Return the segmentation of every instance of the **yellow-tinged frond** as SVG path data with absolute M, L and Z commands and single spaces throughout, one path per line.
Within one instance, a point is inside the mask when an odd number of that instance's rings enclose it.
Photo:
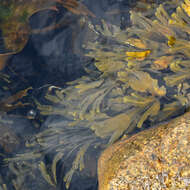
M 181 5 L 184 10 L 187 14 L 189 17 L 190 15 L 190 1 L 188 0 L 184 0 L 184 4 L 183 2 L 182 5 Z
M 125 63 L 120 61 L 114 61 L 110 59 L 112 58 L 107 58 L 107 60 L 101 60 L 101 59 L 97 62 L 95 64 L 96 68 L 97 67 L 99 71 L 106 73 L 112 73 L 116 72 L 116 71 L 124 68 L 125 67 Z
M 145 120 L 148 120 L 146 119 L 150 116 L 154 116 L 157 115 L 160 110 L 160 102 L 156 100 L 152 105 L 148 106 L 148 108 L 142 115 L 140 119 L 137 124 L 137 127 L 140 128 L 141 128 Z
M 182 66 L 181 68 L 180 66 L 180 62 L 182 61 L 174 61 L 176 62 L 172 62 L 170 65 L 170 70 L 176 73 L 181 72 L 183 72 Z M 184 70 L 185 73 L 187 71 Z
M 138 51 L 136 52 L 128 52 L 127 50 L 126 54 L 129 60 L 130 59 L 143 59 L 147 57 L 151 52 L 150 50 L 148 50 L 139 52 Z
M 175 56 L 163 56 L 159 58 L 154 61 L 154 66 L 155 64 L 156 68 L 160 69 L 164 69 L 168 68 L 168 65 L 170 65 L 174 57 Z
M 173 36 L 169 36 L 168 41 L 168 46 L 173 47 L 174 46 L 176 42 L 176 38 Z
M 182 73 L 178 73 L 180 74 L 177 74 L 169 76 L 164 77 L 164 79 L 167 85 L 172 87 L 177 85 L 190 77 L 189 74 L 190 73 L 184 73 L 186 74 Z
M 86 83 L 82 83 L 78 85 L 77 85 L 74 87 L 80 90 L 77 92 L 82 93 L 90 89 L 96 88 L 100 86 L 103 82 L 103 80 L 98 80 L 100 81 L 96 81 L 89 83 L 91 84 Z
M 128 82 L 129 78 L 128 75 L 129 77 L 129 73 L 125 71 L 120 71 L 117 73 L 118 79 L 119 80 L 123 82 Z
M 169 16 L 168 14 L 165 10 L 162 4 L 156 9 L 155 17 L 156 16 L 162 24 L 167 25 L 168 24 Z
M 92 129 L 95 131 L 96 135 L 102 137 L 102 138 L 108 136 L 112 134 L 110 141 L 111 142 L 113 142 L 119 138 L 127 129 L 131 127 L 131 125 L 136 119 L 136 115 L 138 114 L 139 110 L 140 109 L 132 109 L 134 110 L 130 110 L 129 113 L 123 113 L 110 118 L 103 121 L 97 122 L 93 122 L 95 123 L 91 126 L 91 130 Z
M 131 88 L 136 91 L 141 92 L 149 92 L 153 95 L 164 96 L 166 94 L 166 90 L 164 86 L 160 87 L 158 85 L 158 81 L 155 79 L 151 78 L 151 76 L 147 73 L 140 71 L 136 71 L 133 73 L 131 73 L 130 77 L 129 75 L 129 80 L 128 82 Z
M 146 105 L 154 101 L 156 99 L 152 96 L 148 97 L 137 96 L 133 96 L 133 94 L 130 95 L 132 96 L 124 96 L 123 99 L 123 103 L 130 103 L 135 106 L 144 107 L 146 107 Z
M 45 163 L 41 161 L 39 165 L 40 170 L 42 174 L 42 175 L 47 182 L 53 186 L 55 186 L 55 185 L 52 180 L 50 176 L 47 171 Z
M 78 169 L 81 171 L 84 169 L 84 155 L 87 150 L 89 146 L 89 143 L 87 143 L 83 145 L 78 152 L 76 157 L 72 164 L 72 168 L 68 171 L 64 177 L 64 182 L 66 183 L 66 187 L 67 189 L 69 188 L 72 177 L 75 171 Z
M 60 153 L 57 153 L 53 160 L 52 164 L 51 169 L 53 176 L 53 178 L 56 185 L 57 183 L 57 177 L 56 172 L 56 168 L 58 161 L 60 161 L 64 154 L 63 152 L 58 152 Z

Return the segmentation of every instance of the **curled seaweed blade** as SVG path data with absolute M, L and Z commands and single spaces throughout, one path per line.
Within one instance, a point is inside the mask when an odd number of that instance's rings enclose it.
M 16 154 L 15 157 L 9 158 L 5 158 L 4 161 L 6 163 L 8 163 L 20 161 L 25 161 L 27 160 L 40 158 L 42 154 L 37 152 L 34 152 L 30 151 L 32 152 L 28 152 L 21 154 Z
M 155 16 L 159 19 L 159 21 L 165 25 L 169 24 L 168 23 L 169 18 L 170 18 L 168 14 L 164 9 L 163 5 L 161 4 L 156 10 Z
M 126 64 L 125 61 L 126 56 L 125 51 L 126 51 L 124 46 L 118 46 L 118 49 L 114 49 L 113 51 L 112 47 L 109 44 L 101 45 L 95 42 L 96 43 L 89 42 L 87 47 L 86 48 L 90 50 L 86 55 L 87 56 L 96 58 L 95 59 L 95 65 L 97 69 L 105 74 L 113 73 L 125 67 Z
M 174 57 L 172 56 L 163 56 L 159 58 L 154 61 L 154 64 L 157 69 L 164 69 L 168 68 L 168 67 L 171 63 Z
M 148 120 L 146 119 L 150 116 L 154 116 L 157 115 L 160 110 L 160 102 L 158 101 L 154 101 L 156 102 L 152 102 L 154 103 L 149 107 L 148 108 L 142 115 L 140 119 L 137 124 L 137 127 L 140 128 L 141 128 L 145 120 Z
M 109 73 L 113 73 L 118 70 L 120 70 L 125 67 L 124 63 L 122 62 L 116 62 L 109 60 L 105 60 L 105 61 L 101 59 L 99 59 L 99 61 L 95 64 L 99 71 L 104 72 L 105 74 Z
M 184 71 L 180 65 L 180 61 L 174 61 L 176 62 L 172 62 L 170 65 L 170 70 L 176 73 L 183 72 L 185 72 L 185 69 Z
M 47 169 L 45 163 L 41 161 L 39 165 L 40 170 L 42 175 L 47 182 L 53 186 L 55 186 L 55 185 L 52 180 L 50 176 L 47 171 Z
M 57 162 L 60 161 L 64 154 L 63 152 L 58 152 L 60 153 L 57 153 L 53 160 L 52 164 L 51 169 L 53 176 L 53 178 L 56 185 L 57 183 L 57 179 L 56 170 Z
M 158 85 L 158 81 L 155 79 L 151 78 L 149 74 L 141 71 L 135 71 L 135 72 L 130 75 L 132 76 L 129 76 L 129 81 L 128 81 L 131 88 L 136 91 L 141 92 L 149 92 L 153 95 L 164 96 L 166 94 L 166 90 L 164 86 L 160 87 Z
M 179 101 L 174 101 L 174 102 L 166 104 L 164 106 L 162 110 L 157 117 L 157 120 L 160 122 L 168 119 L 172 116 L 176 114 L 176 110 L 179 110 L 181 107 L 181 105 Z
M 189 74 L 187 73 L 183 74 L 185 73 L 179 73 L 181 74 L 171 75 L 173 76 L 168 76 L 164 77 L 164 79 L 167 85 L 172 87 L 175 86 L 176 86 L 185 80 L 189 78 Z
M 179 27 L 184 31 L 187 31 L 185 32 L 189 33 L 189 28 L 188 23 L 190 23 L 190 19 L 183 9 L 182 7 L 177 7 L 177 10 L 175 14 L 174 12 L 171 16 L 171 18 L 170 18 L 168 23 L 170 24 L 168 25 Z
M 142 14 L 134 12 L 135 11 L 131 11 L 131 15 L 130 17 L 133 25 L 137 25 L 140 29 L 145 29 L 147 31 L 151 30 L 152 26 L 152 21 L 149 19 L 143 16 Z
M 48 105 L 44 105 L 40 104 L 36 99 L 35 102 L 35 103 L 40 111 L 41 114 L 44 115 L 48 115 L 52 113 L 53 113 L 53 109 L 52 106 Z
M 100 81 L 95 81 L 89 84 L 86 83 L 77 85 L 76 84 L 75 88 L 79 89 L 79 93 L 84 93 L 86 91 L 94 88 L 98 88 L 103 82 L 103 80 L 98 80 Z
M 153 96 L 144 97 L 137 95 L 139 94 L 132 93 L 131 96 L 124 96 L 123 98 L 123 102 L 125 103 L 129 103 L 136 106 L 140 107 L 144 107 L 148 104 L 152 103 L 155 99 Z
M 14 109 L 20 106 L 22 106 L 26 105 L 18 101 L 21 99 L 21 98 L 27 95 L 28 90 L 32 89 L 30 86 L 29 88 L 22 90 L 11 96 L 0 101 L 0 109 L 1 111 L 5 111 L 6 112 Z
M 134 122 L 135 116 L 136 115 L 138 114 L 139 110 L 134 109 L 134 110 L 129 111 L 129 113 L 123 113 L 110 118 L 103 121 L 97 122 L 94 123 L 91 127 L 91 129 L 95 131 L 96 135 L 101 137 L 104 138 L 112 134 L 111 138 L 110 139 L 109 143 L 111 143 L 115 142 L 126 130 L 127 132 L 129 128 L 130 129 L 132 123 Z
M 66 174 L 64 177 L 64 182 L 66 182 L 66 188 L 68 189 L 70 185 L 71 180 L 74 173 L 78 168 L 80 171 L 84 169 L 84 155 L 87 150 L 89 146 L 89 144 L 84 144 L 86 145 L 82 146 L 77 154 L 77 155 L 74 161 L 73 162 L 72 167 Z
M 188 79 L 189 79 L 189 64 L 185 61 L 178 60 L 170 64 L 170 70 L 174 72 L 175 74 L 164 77 L 164 79 L 167 85 L 170 86 L 176 86 L 183 82 L 184 81 Z

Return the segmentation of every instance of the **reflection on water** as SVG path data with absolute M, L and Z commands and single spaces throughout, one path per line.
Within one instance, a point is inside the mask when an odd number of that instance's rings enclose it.
M 16 43 L 11 43 L 10 36 L 1 28 L 2 32 L 1 37 L 4 41 L 3 48 L 9 51 L 7 60 L 3 56 L 8 54 L 1 54 L 0 64 L 3 65 L 0 75 L 0 103 L 1 107 L 0 128 L 0 145 L 1 149 L 0 158 L 1 165 L 0 180 L 0 189 L 6 190 L 67 189 L 97 189 L 97 160 L 102 150 L 124 136 L 130 135 L 161 122 L 166 121 L 188 110 L 189 106 L 189 33 L 190 14 L 189 9 L 190 1 L 176 0 L 165 2 L 143 0 L 135 1 L 89 1 L 61 0 L 51 5 L 51 10 L 36 11 L 36 4 L 28 16 L 29 21 L 24 19 L 24 24 L 31 27 L 27 41 L 20 43 L 19 49 L 14 49 Z M 0 27 L 7 24 L 5 19 L 12 19 L 11 15 L 19 15 L 12 9 L 24 6 L 24 0 L 22 6 L 11 0 L 0 4 L 0 10 L 3 8 L 5 16 L 0 14 Z M 12 21 L 20 23 L 20 17 L 15 17 Z M 26 13 L 31 6 L 26 6 Z M 14 4 L 13 8 L 9 7 L 12 3 Z

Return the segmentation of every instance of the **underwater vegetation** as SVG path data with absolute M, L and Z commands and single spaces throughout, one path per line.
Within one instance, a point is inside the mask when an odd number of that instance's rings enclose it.
M 75 0 L 68 0 L 64 1 L 60 0 L 31 0 L 33 1 L 23 0 L 19 1 L 13 0 L 2 0 L 0 3 L 0 26 L 2 34 L 1 44 L 2 46 L 2 39 L 6 50 L 9 52 L 15 53 L 19 52 L 23 49 L 27 42 L 30 34 L 34 34 L 42 32 L 44 32 L 55 29 L 55 28 L 59 27 L 59 24 L 54 23 L 53 26 L 48 26 L 42 29 L 32 29 L 29 24 L 29 20 L 31 16 L 40 11 L 46 10 L 50 10 L 58 12 L 59 11 L 57 7 L 58 4 L 62 6 L 67 9 L 74 14 L 95 17 L 95 15 L 89 10 L 88 10 L 86 6 L 79 2 Z
M 41 28 L 32 28 L 30 24 L 31 24 L 31 17 L 37 13 L 44 11 L 49 11 L 51 18 L 53 13 L 55 18 L 60 12 L 60 7 L 63 8 L 73 14 L 85 17 L 96 17 L 91 11 L 87 9 L 87 7 L 80 2 L 75 0 L 30 0 L 32 1 L 24 0 L 1 0 L 0 3 L 0 71 L 5 67 L 7 59 L 13 55 L 18 53 L 22 51 L 26 45 L 28 41 L 30 36 L 33 35 L 45 33 L 68 25 L 70 21 L 67 16 L 63 15 L 61 19 L 60 18 L 58 22 L 54 17 L 54 22 L 48 25 Z
M 82 172 L 85 168 L 85 156 L 87 152 L 93 149 L 102 150 L 119 139 L 130 134 L 136 130 L 140 130 L 171 118 L 179 113 L 189 109 L 189 100 L 190 84 L 189 80 L 190 62 L 190 0 L 178 0 L 165 2 L 157 6 L 155 14 L 147 17 L 144 13 L 138 13 L 131 10 L 131 18 L 132 26 L 122 31 L 118 26 L 107 23 L 102 20 L 100 25 L 94 25 L 89 21 L 89 29 L 95 34 L 95 38 L 83 45 L 86 53 L 85 55 L 94 59 L 94 65 L 91 69 L 85 68 L 88 75 L 67 83 L 65 88 L 51 86 L 47 89 L 45 97 L 45 103 L 35 100 L 36 106 L 40 113 L 45 119 L 44 124 L 40 132 L 32 137 L 25 145 L 26 149 L 17 153 L 16 156 L 4 159 L 9 168 L 14 174 L 12 178 L 13 187 L 17 190 L 21 189 L 26 179 L 37 182 L 43 180 L 53 189 L 64 183 L 67 190 L 76 172 Z M 69 169 L 63 172 L 63 176 L 58 176 L 59 165 L 64 165 L 65 160 L 70 160 L 72 157 L 72 163 Z M 40 178 L 36 180 L 35 174 L 40 170 L 41 174 Z M 48 155 L 51 158 L 49 162 L 46 161 Z M 32 175 L 29 171 L 35 171 Z M 2 190 L 6 189 L 2 184 Z
M 15 53 L 21 51 L 24 47 L 26 43 L 28 40 L 29 34 L 31 31 L 29 24 L 29 17 L 40 10 L 47 9 L 51 9 L 49 8 L 53 7 L 53 2 L 54 4 L 56 3 L 51 0 L 47 1 L 42 0 L 38 1 L 32 0 L 34 1 L 20 0 L 22 1 L 8 0 L 9 1 L 2 0 L 0 4 L 0 27 L 2 31 L 2 35 L 6 50 L 10 51 Z
M 26 89 L 20 91 L 15 94 L 8 96 L 10 97 L 2 98 L 2 100 L 0 102 L 0 111 L 5 113 L 10 111 L 18 107 L 25 107 L 23 106 L 27 105 L 27 102 L 26 104 L 21 102 L 20 100 L 25 96 L 27 96 L 28 89 L 29 90 L 32 88 L 30 87 Z

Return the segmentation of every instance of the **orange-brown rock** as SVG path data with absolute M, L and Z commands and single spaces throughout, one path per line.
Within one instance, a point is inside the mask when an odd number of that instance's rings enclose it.
M 151 190 L 155 189 L 164 190 L 186 190 L 190 189 L 190 113 L 187 113 L 182 116 L 172 120 L 169 122 L 149 129 L 136 134 L 127 139 L 122 140 L 107 148 L 102 154 L 99 160 L 98 165 L 99 190 Z

